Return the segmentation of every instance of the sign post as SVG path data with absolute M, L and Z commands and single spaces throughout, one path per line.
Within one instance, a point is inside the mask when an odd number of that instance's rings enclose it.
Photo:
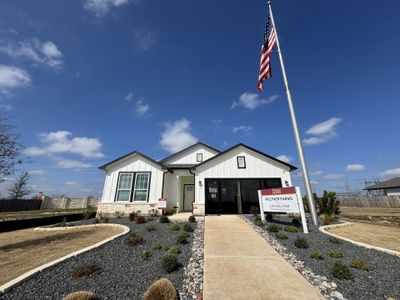
M 299 187 L 285 187 L 283 188 L 279 188 L 263 189 L 258 191 L 260 208 L 261 217 L 263 222 L 265 223 L 265 212 L 278 213 L 295 213 L 300 214 L 303 229 L 304 233 L 308 233 L 308 229 L 306 220 L 305 216 L 304 207 L 301 196 Z

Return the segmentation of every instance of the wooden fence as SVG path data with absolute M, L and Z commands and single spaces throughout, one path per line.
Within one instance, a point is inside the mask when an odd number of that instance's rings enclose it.
M 40 199 L 0 199 L 0 212 L 17 211 L 18 211 L 39 210 L 43 201 Z
M 339 196 L 337 197 L 340 202 L 340 206 L 359 207 L 370 207 L 393 208 L 400 208 L 400 196 Z

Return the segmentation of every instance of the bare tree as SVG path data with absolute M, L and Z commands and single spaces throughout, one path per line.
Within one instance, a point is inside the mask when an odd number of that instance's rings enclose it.
M 29 186 L 29 181 L 30 177 L 28 172 L 23 172 L 21 175 L 14 183 L 9 189 L 10 197 L 12 199 L 21 199 L 26 196 L 32 193 L 32 189 Z
M 22 160 L 19 156 L 21 151 L 23 147 L 18 141 L 19 136 L 11 131 L 15 127 L 9 124 L 8 123 L 8 119 L 4 115 L 0 115 L 0 183 L 4 181 L 6 177 L 14 174 L 15 172 L 16 166 L 22 164 Z

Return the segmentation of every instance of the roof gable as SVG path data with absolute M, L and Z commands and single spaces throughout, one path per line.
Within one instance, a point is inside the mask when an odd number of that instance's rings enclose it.
M 210 146 L 200 142 L 197 143 L 192 145 L 188 147 L 161 160 L 159 162 L 167 165 L 176 164 L 191 164 L 193 165 L 198 163 L 195 161 L 184 161 L 186 156 L 192 155 L 192 154 L 196 152 L 200 149 L 202 148 L 208 151 L 205 151 L 209 153 L 211 152 L 213 156 L 220 153 L 220 151 Z
M 133 151 L 110 162 L 103 165 L 98 168 L 106 171 L 109 166 L 119 163 L 123 160 L 136 156 L 140 156 L 159 166 L 162 169 L 171 170 L 163 164 L 159 162 L 158 162 L 151 158 L 138 151 Z
M 366 190 L 373 190 L 384 189 L 400 187 L 400 177 L 396 177 L 379 183 L 374 185 L 369 186 L 363 189 Z

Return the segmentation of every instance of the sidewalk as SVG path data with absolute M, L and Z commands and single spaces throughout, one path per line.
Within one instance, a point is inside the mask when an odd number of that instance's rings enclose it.
M 206 216 L 205 221 L 204 278 L 204 288 L 203 292 L 204 300 L 225 299 L 305 299 L 309 300 L 316 299 L 324 299 L 324 297 L 279 255 L 272 247 L 238 216 Z

